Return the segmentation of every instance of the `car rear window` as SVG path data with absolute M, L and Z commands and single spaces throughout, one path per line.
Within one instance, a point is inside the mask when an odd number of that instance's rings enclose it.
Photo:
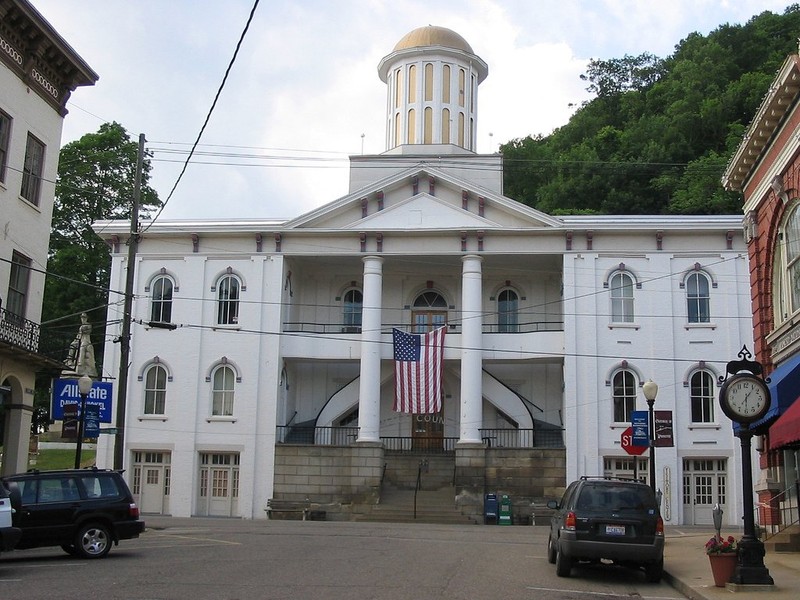
M 592 485 L 583 486 L 577 505 L 578 509 L 590 510 L 609 509 L 634 510 L 643 510 L 655 507 L 653 497 L 649 488 L 643 487 Z
M 110 476 L 102 475 L 82 475 L 81 479 L 88 498 L 98 498 L 119 497 L 121 493 L 116 480 Z

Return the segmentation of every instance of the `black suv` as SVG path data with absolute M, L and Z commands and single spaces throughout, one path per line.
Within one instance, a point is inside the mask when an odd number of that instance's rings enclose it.
M 547 507 L 556 511 L 552 516 L 547 552 L 549 562 L 555 564 L 558 577 L 569 577 L 573 564 L 579 561 L 599 563 L 602 558 L 624 566 L 644 568 L 646 580 L 654 583 L 660 581 L 663 569 L 664 527 L 655 495 L 648 485 L 630 479 L 583 477 L 568 486 L 560 502 L 549 501 Z
M 120 539 L 137 538 L 146 525 L 139 518 L 139 510 L 120 471 L 94 469 L 34 471 L 3 477 L 2 481 L 9 491 L 14 512 L 13 522 L 23 533 L 15 549 L 24 549 L 47 546 L 59 546 L 70 554 L 85 558 L 103 558 L 110 552 L 112 542 L 117 545 Z

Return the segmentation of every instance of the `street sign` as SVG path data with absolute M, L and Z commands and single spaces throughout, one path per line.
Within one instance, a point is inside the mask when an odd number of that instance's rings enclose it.
M 99 434 L 108 434 L 115 435 L 120 431 L 116 428 L 102 428 L 100 429 L 99 430 Z
M 657 447 L 674 447 L 673 430 L 673 424 L 672 411 L 654 411 L 654 445 Z
M 81 400 L 77 379 L 55 379 L 53 383 L 53 393 L 51 415 L 52 420 L 64 420 L 64 407 L 71 404 L 81 405 Z M 87 398 L 87 406 L 98 406 L 100 423 L 112 423 L 112 382 L 93 381 L 91 390 Z
M 649 411 L 632 411 L 631 416 L 631 426 L 633 430 L 633 445 L 638 446 L 649 447 Z
M 648 448 L 644 446 L 637 446 L 633 445 L 633 427 L 629 427 L 623 431 L 620 437 L 620 442 L 623 449 L 630 455 L 637 456 L 643 454 Z

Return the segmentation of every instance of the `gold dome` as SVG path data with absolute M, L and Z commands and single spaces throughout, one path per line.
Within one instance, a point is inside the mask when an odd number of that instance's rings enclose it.
M 461 35 L 449 29 L 437 26 L 430 25 L 418 28 L 405 35 L 396 45 L 392 51 L 398 51 L 418 47 L 435 46 L 440 46 L 464 51 L 474 55 L 474 53 L 471 47 Z

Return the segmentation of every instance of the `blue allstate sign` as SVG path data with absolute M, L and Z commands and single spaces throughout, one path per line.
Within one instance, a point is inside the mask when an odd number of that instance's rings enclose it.
M 64 414 L 64 406 L 68 404 L 77 404 L 80 408 L 81 400 L 77 379 L 72 379 L 54 379 L 51 415 L 52 420 L 63 420 Z M 87 398 L 86 407 L 97 407 L 99 414 L 99 422 L 106 423 L 112 423 L 112 383 L 106 382 L 93 381 L 91 390 Z

